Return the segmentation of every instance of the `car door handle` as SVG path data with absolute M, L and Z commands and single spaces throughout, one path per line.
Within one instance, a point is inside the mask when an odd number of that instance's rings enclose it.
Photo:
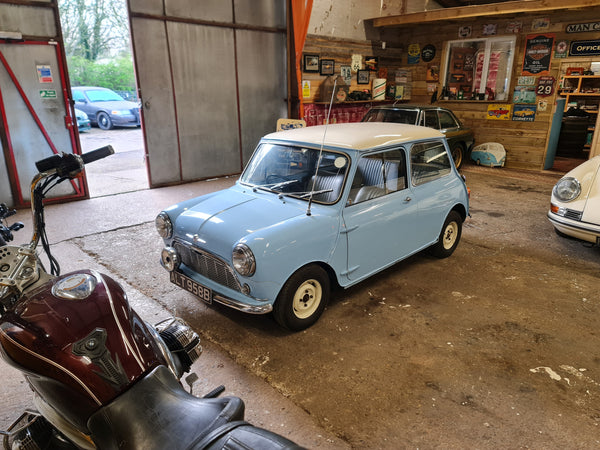
M 405 202 L 409 202 L 413 199 L 409 196 L 408 196 L 404 199 Z

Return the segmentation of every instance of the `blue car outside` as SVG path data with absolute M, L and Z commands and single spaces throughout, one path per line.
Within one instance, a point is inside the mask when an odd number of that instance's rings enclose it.
M 87 114 L 92 124 L 102 129 L 107 130 L 111 129 L 116 126 L 125 127 L 139 127 L 141 123 L 140 120 L 140 104 L 125 100 L 117 93 L 109 89 L 98 87 L 81 86 L 71 88 L 72 96 L 76 108 Z

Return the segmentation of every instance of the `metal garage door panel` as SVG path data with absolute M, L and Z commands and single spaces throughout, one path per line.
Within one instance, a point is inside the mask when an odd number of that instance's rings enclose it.
M 217 0 L 165 0 L 165 11 L 166 15 L 171 16 L 187 18 L 200 18 L 204 20 L 220 22 L 233 22 L 233 15 L 231 3 L 229 1 Z
M 164 11 L 163 6 L 163 0 L 129 0 L 130 10 L 139 13 L 159 15 L 162 15 Z
M 238 64 L 242 69 L 239 79 L 239 88 L 242 144 L 243 160 L 244 164 L 248 161 L 258 141 L 264 134 L 275 131 L 278 118 L 287 117 L 286 52 L 286 38 L 283 34 L 252 31 L 237 31 Z M 261 49 L 261 57 L 257 58 L 256 49 Z
M 172 90 L 171 71 L 168 64 L 169 58 L 165 26 L 163 22 L 152 20 L 133 18 L 132 23 L 136 61 L 137 67 L 142 69 L 137 71 L 139 86 L 141 91 L 146 145 L 148 156 L 149 179 L 152 186 L 181 182 L 174 100 Z
M 65 125 L 66 108 L 57 60 L 56 49 L 54 45 L 34 45 L 0 44 L 0 49 L 37 116 L 53 143 L 57 151 L 72 152 L 71 134 Z M 36 173 L 35 161 L 53 155 L 51 148 L 6 69 L 0 65 L 0 89 L 12 146 L 14 160 L 19 178 L 19 186 L 24 201 L 30 201 L 30 181 Z M 76 193 L 71 184 L 63 183 L 51 192 L 50 197 L 60 197 Z M 41 83 L 36 66 L 48 67 L 53 81 Z M 42 91 L 54 91 L 56 98 L 43 98 Z
M 240 172 L 237 102 L 235 87 L 235 67 L 233 39 L 233 30 L 225 28 L 192 25 L 180 23 L 168 23 L 169 40 L 180 44 L 171 46 L 172 67 L 181 153 L 182 176 L 184 180 L 191 180 Z
M 235 7 L 236 23 L 260 26 L 282 28 L 286 28 L 286 13 L 285 2 L 269 0 L 234 0 Z
M 18 31 L 24 36 L 57 36 L 56 24 L 53 10 L 49 8 L 41 8 L 25 7 L 21 5 L 2 4 L 2 14 L 0 18 L 0 28 L 4 31 Z M 50 4 L 50 0 L 46 1 Z

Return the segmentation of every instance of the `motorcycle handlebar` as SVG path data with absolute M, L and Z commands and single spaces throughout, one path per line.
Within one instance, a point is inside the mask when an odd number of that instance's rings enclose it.
M 49 157 L 36 162 L 36 168 L 41 173 L 54 170 L 61 176 L 73 177 L 82 170 L 83 165 L 93 162 L 108 156 L 114 154 L 114 150 L 111 144 L 98 149 L 79 155 L 65 153 L 53 155 Z
M 114 154 L 114 150 L 111 144 L 83 154 L 81 156 L 84 164 L 90 163 Z

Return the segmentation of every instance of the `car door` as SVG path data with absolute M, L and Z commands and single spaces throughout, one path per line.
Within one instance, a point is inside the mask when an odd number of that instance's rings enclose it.
M 439 118 L 439 130 L 444 133 L 448 141 L 450 148 L 453 148 L 454 143 L 461 137 L 464 133 L 460 128 L 459 124 L 455 117 L 449 111 L 441 110 L 437 111 Z
M 418 243 L 419 227 L 417 219 L 418 207 L 408 186 L 406 170 L 406 154 L 403 148 L 365 155 L 359 159 L 347 203 L 342 212 L 348 252 L 347 269 L 342 275 L 352 282 L 357 281 L 374 273 L 413 253 Z
M 83 92 L 79 90 L 73 89 L 72 92 L 72 97 L 76 108 L 86 113 L 90 119 L 95 119 L 95 114 L 87 100 Z
M 413 197 L 418 207 L 418 221 L 419 228 L 418 241 L 422 246 L 427 246 L 437 240 L 446 216 L 456 201 L 457 184 L 461 181 L 453 174 L 447 149 L 442 140 L 433 140 L 414 144 L 410 149 L 410 164 L 411 186 Z

